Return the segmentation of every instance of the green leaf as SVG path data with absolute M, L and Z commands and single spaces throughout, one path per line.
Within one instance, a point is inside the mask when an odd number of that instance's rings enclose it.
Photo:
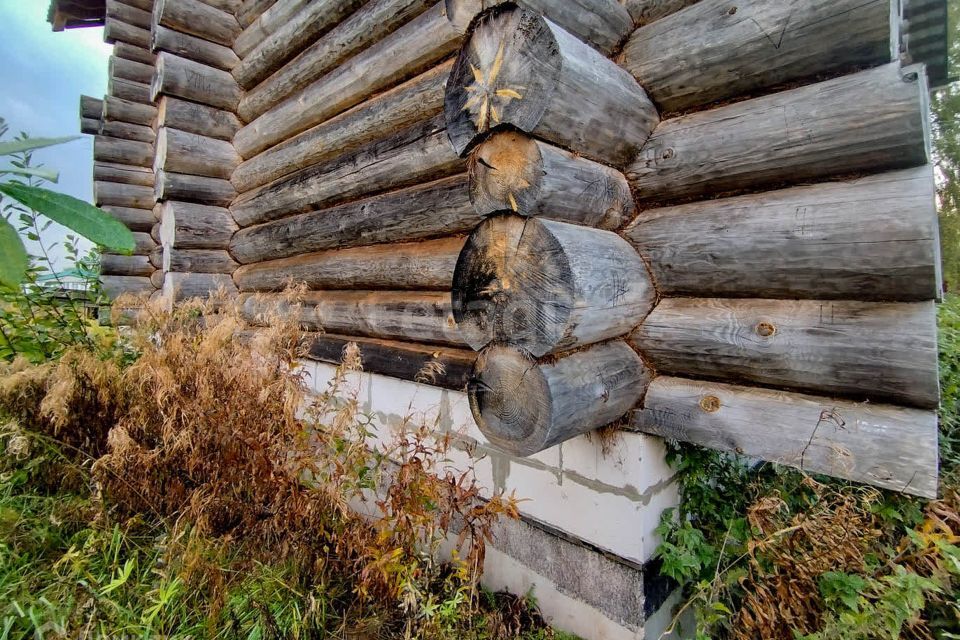
M 68 137 L 48 138 L 29 138 L 4 142 L 0 142 L 0 156 L 13 154 L 34 149 L 58 145 L 78 139 L 81 136 L 66 136 Z
M 37 177 L 55 183 L 59 181 L 59 172 L 53 169 L 37 168 L 26 168 L 22 169 L 14 168 L 4 168 L 0 170 L 0 174 L 12 174 L 30 177 Z
M 14 199 L 78 233 L 88 239 L 113 251 L 131 254 L 135 247 L 135 240 L 129 229 L 120 222 L 99 209 L 79 199 L 42 188 L 13 183 L 0 184 L 0 192 Z
M 15 228 L 4 218 L 0 217 L 0 285 L 15 288 L 19 286 L 29 265 L 29 259 L 23 244 Z

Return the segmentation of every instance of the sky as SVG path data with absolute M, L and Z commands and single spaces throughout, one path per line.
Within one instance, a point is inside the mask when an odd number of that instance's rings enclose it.
M 64 145 L 34 152 L 34 160 L 60 172 L 59 183 L 50 187 L 89 202 L 92 201 L 92 137 L 79 133 L 79 95 L 84 94 L 100 98 L 106 93 L 108 59 L 113 48 L 102 41 L 102 28 L 81 28 L 54 33 L 46 19 L 49 0 L 0 0 L 0 115 L 10 127 L 8 138 L 23 130 L 34 137 L 54 137 L 76 135 L 79 139 Z M 54 224 L 44 237 L 47 243 L 61 240 L 66 230 Z M 55 252 L 58 270 L 68 266 L 62 258 L 62 252 Z

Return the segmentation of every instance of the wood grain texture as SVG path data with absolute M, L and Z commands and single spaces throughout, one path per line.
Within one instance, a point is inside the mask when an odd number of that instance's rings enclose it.
M 314 337 L 311 341 L 307 357 L 336 365 L 341 364 L 345 347 L 352 342 L 358 345 L 362 367 L 365 372 L 374 373 L 459 391 L 466 388 L 477 354 L 468 350 L 405 342 L 325 334 L 321 334 Z
M 206 298 L 221 291 L 228 296 L 236 295 L 236 289 L 230 276 L 225 274 L 203 273 L 189 273 L 167 272 L 165 274 L 162 291 L 162 296 L 168 305 L 194 298 Z
M 141 209 L 106 205 L 101 207 L 106 212 L 110 215 L 126 225 L 131 231 L 142 232 L 149 232 L 155 222 L 152 210 L 147 208 Z
M 464 233 L 474 228 L 483 218 L 468 201 L 466 175 L 459 175 L 328 208 L 242 229 L 233 236 L 230 246 L 231 253 L 242 264 L 291 257 L 303 253 L 328 249 L 432 238 L 449 234 Z
M 119 139 L 106 136 L 95 136 L 94 141 L 93 156 L 95 162 L 107 162 L 151 168 L 153 162 L 154 146 L 149 143 Z
M 233 113 L 203 104 L 180 99 L 169 96 L 162 96 L 158 102 L 156 121 L 158 127 L 168 127 L 182 131 L 206 136 L 220 140 L 232 141 L 233 136 L 242 124 Z
M 147 255 L 121 255 L 106 253 L 101 254 L 101 274 L 109 276 L 144 276 L 149 277 L 155 270 L 151 264 Z
M 129 60 L 113 55 L 108 60 L 108 76 L 140 83 L 145 84 L 149 84 L 152 78 L 153 70 L 153 66 L 148 64 Z
M 857 403 L 808 395 L 724 384 L 680 379 L 663 376 L 657 378 L 649 385 L 642 410 L 634 412 L 632 425 L 640 431 L 663 437 L 797 467 L 809 473 L 821 473 L 934 499 L 937 489 L 937 420 L 935 412 L 869 403 Z
M 907 303 L 882 303 L 846 301 L 744 300 L 716 298 L 669 298 L 661 301 L 631 337 L 631 343 L 661 372 L 698 378 L 707 378 L 807 391 L 829 396 L 843 396 L 858 400 L 886 401 L 933 410 L 939 402 L 935 305 L 931 302 Z
M 789 0 L 778 2 L 748 0 L 732 5 L 728 0 L 702 0 L 693 6 L 641 28 L 632 34 L 623 49 L 621 65 L 634 75 L 661 110 L 666 113 L 678 112 L 747 94 L 754 94 L 782 84 L 814 80 L 820 77 L 888 63 L 898 58 L 899 35 L 889 0 Z
M 445 100 L 445 112 L 451 142 L 458 153 L 464 153 L 496 127 L 508 125 L 606 164 L 622 167 L 635 158 L 659 119 L 656 109 L 643 90 L 627 72 L 595 50 L 539 14 L 505 3 L 478 17 L 468 42 L 461 50 L 447 85 Z
M 103 102 L 103 121 L 119 121 L 148 126 L 153 123 L 157 115 L 157 109 L 154 105 L 140 103 L 111 96 L 105 96 Z
M 471 234 L 458 259 L 453 279 L 453 313 L 466 342 L 477 351 L 489 344 L 509 345 L 537 357 L 624 335 L 640 323 L 656 302 L 656 293 L 641 258 L 629 244 L 615 233 L 549 220 L 499 214 L 487 219 Z
M 444 86 L 453 62 L 447 62 L 388 91 L 373 97 L 343 113 L 263 152 L 240 164 L 231 179 L 238 191 L 242 193 L 299 170 L 306 166 L 329 160 L 381 138 L 387 137 L 399 128 L 430 119 L 442 112 Z
M 94 203 L 98 205 L 108 205 L 135 208 L 149 208 L 153 206 L 154 200 L 153 189 L 148 186 L 100 181 L 94 181 L 93 190 Z
M 111 44 L 120 43 L 125 43 L 145 50 L 149 50 L 150 44 L 150 31 L 130 24 L 107 15 L 104 26 L 103 33 L 104 41 Z
M 632 18 L 618 0 L 519 0 L 517 4 L 536 13 L 542 14 L 581 40 L 590 44 L 609 56 L 633 28 Z M 445 0 L 447 15 L 458 31 L 465 33 L 474 17 L 482 11 L 504 3 L 506 0 Z
M 277 0 L 243 0 L 236 14 L 239 24 L 245 29 L 251 25 L 262 14 L 274 4 Z
M 162 257 L 162 268 L 164 272 L 227 274 L 232 274 L 238 265 L 225 250 L 217 249 L 180 249 L 164 246 Z
M 237 55 L 242 58 L 249 54 L 258 44 L 289 21 L 310 0 L 275 0 L 260 13 L 253 22 L 242 30 L 233 43 L 233 48 Z
M 155 23 L 165 27 L 225 46 L 230 47 L 241 31 L 240 25 L 233 15 L 198 0 L 154 0 L 153 17 Z
M 121 183 L 135 185 L 140 185 L 153 188 L 154 182 L 154 178 L 153 171 L 149 168 L 105 162 L 94 162 L 93 175 L 94 181 L 99 181 Z
M 107 88 L 107 95 L 147 105 L 151 104 L 154 101 L 150 91 L 150 85 L 112 77 L 108 79 Z
M 101 122 L 99 119 L 85 118 L 80 118 L 80 132 L 85 134 L 94 135 L 99 134 Z
M 105 14 L 108 18 L 122 22 L 144 29 L 150 29 L 151 23 L 151 16 L 150 12 L 137 7 L 130 3 L 126 3 L 115 0 L 105 0 Z
M 81 95 L 79 102 L 79 117 L 82 119 L 91 119 L 100 120 L 103 116 L 103 100 L 89 96 Z
M 342 64 L 334 70 L 290 97 L 240 130 L 233 141 L 238 151 L 246 159 L 292 136 L 318 124 L 344 111 L 368 98 L 375 93 L 389 88 L 430 68 L 457 49 L 462 37 L 454 31 L 442 11 L 442 6 L 437 5 Z
M 155 195 L 157 201 L 172 200 L 185 201 L 224 207 L 229 205 L 236 196 L 236 192 L 228 180 L 201 176 L 173 173 L 160 170 L 155 173 Z
M 248 122 L 259 116 L 297 91 L 319 79 L 345 61 L 388 35 L 401 26 L 422 13 L 433 4 L 435 0 L 370 0 L 364 6 L 311 45 L 307 47 L 280 69 L 249 90 L 240 101 L 237 113 Z
M 455 265 L 464 241 L 461 236 L 423 242 L 366 246 L 303 254 L 293 257 L 241 266 L 234 275 L 234 279 L 241 291 L 281 291 L 291 283 L 305 283 L 310 289 L 411 290 L 448 290 L 451 284 Z
M 611 230 L 616 229 L 632 218 L 634 207 L 629 185 L 624 175 L 617 170 L 581 157 L 515 131 L 496 132 L 472 152 L 468 159 L 471 201 L 479 212 L 487 214 L 502 211 L 511 211 L 526 216 L 536 216 Z
M 143 276 L 101 275 L 100 279 L 104 295 L 109 299 L 114 300 L 124 294 L 137 295 L 148 295 L 155 291 L 149 277 Z
M 337 334 L 351 335 L 465 347 L 451 315 L 449 294 L 440 292 L 378 291 L 318 291 L 305 293 L 299 305 L 284 303 L 283 294 L 241 294 L 239 300 L 244 316 L 256 324 L 264 312 L 283 308 L 305 327 L 312 330 L 321 330 Z
M 684 9 L 698 2 L 700 0 L 624 0 L 623 4 L 632 18 L 636 26 L 643 26 Z
M 365 0 L 314 0 L 307 4 L 274 33 L 259 43 L 255 49 L 245 56 L 232 72 L 242 88 L 248 89 L 267 78 L 317 39 L 321 37 L 363 5 Z
M 230 142 L 168 127 L 161 127 L 158 131 L 154 167 L 155 171 L 161 170 L 172 172 L 217 178 L 228 179 L 241 160 Z
M 242 92 L 231 75 L 227 72 L 166 52 L 160 52 L 151 89 L 152 98 L 156 99 L 161 95 L 167 95 L 197 102 L 233 112 Z
M 899 169 L 927 164 L 929 146 L 925 79 L 914 71 L 902 73 L 897 63 L 859 73 L 662 122 L 645 146 L 640 157 L 626 173 L 640 203 L 716 196 L 722 193 L 824 179 L 839 175 Z
M 151 50 L 156 51 L 166 51 L 221 70 L 230 71 L 239 63 L 239 58 L 231 48 L 162 26 L 157 24 L 153 29 L 151 35 Z
M 444 130 L 442 118 L 438 117 L 361 148 L 354 152 L 335 157 L 332 161 L 310 167 L 281 180 L 243 195 L 234 202 L 231 211 L 240 227 L 248 226 L 374 194 L 425 182 L 464 171 L 464 163 L 451 149 Z
M 820 184 L 644 211 L 625 231 L 625 236 L 644 257 L 662 294 L 669 296 L 741 297 L 913 301 L 939 298 L 940 291 L 935 188 L 932 166 L 927 166 L 869 176 L 850 181 Z
M 230 240 L 237 227 L 227 208 L 169 200 L 160 205 L 160 233 L 161 243 L 166 247 L 181 249 L 225 249 L 229 246 Z
M 153 65 L 156 59 L 155 55 L 150 50 L 149 45 L 145 46 L 140 46 L 120 41 L 114 42 L 113 53 L 118 57 L 143 63 Z
M 504 346 L 494 346 L 483 351 L 478 358 L 468 386 L 468 394 L 471 410 L 482 433 L 496 448 L 516 456 L 528 456 L 615 421 L 623 416 L 641 399 L 652 375 L 635 352 L 622 341 L 614 341 L 572 354 L 547 364 L 539 364 L 518 351 Z
M 150 126 L 135 124 L 114 120 L 103 120 L 99 122 L 98 133 L 104 135 L 116 138 L 150 143 L 154 143 L 156 139 L 156 134 Z

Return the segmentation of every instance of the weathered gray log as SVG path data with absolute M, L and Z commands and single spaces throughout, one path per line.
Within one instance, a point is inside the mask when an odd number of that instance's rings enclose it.
M 165 272 L 179 272 L 232 274 L 238 265 L 226 251 L 217 249 L 176 249 L 164 246 L 163 248 L 162 267 Z
M 95 181 L 100 181 L 121 183 L 151 187 L 154 185 L 154 176 L 152 170 L 147 168 L 130 165 L 126 165 L 106 162 L 94 162 L 93 177 Z
M 733 6 L 726 0 L 703 0 L 694 6 L 637 30 L 628 40 L 623 51 L 621 65 L 632 73 L 663 112 L 677 112 L 790 83 L 808 81 L 820 77 L 882 64 L 898 59 L 899 47 L 898 22 L 890 0 L 807 0 L 803 2 L 769 2 L 765 0 L 744 0 Z
M 239 165 L 231 179 L 238 191 L 244 192 L 311 165 L 328 160 L 349 152 L 412 123 L 432 118 L 442 113 L 444 86 L 453 62 L 447 62 L 410 80 L 294 137 L 264 151 Z
M 238 224 L 243 227 L 322 207 L 327 207 L 349 200 L 440 178 L 463 171 L 464 163 L 451 149 L 444 130 L 442 119 L 438 117 L 410 128 L 396 135 L 335 158 L 327 163 L 316 165 L 282 180 L 245 194 L 232 205 L 231 211 Z
M 217 206 L 228 206 L 236 196 L 236 192 L 228 180 L 208 177 L 168 172 L 162 170 L 155 172 L 155 196 L 157 201 L 172 200 L 177 200 Z
M 289 257 L 304 253 L 328 249 L 431 238 L 449 234 L 464 233 L 474 228 L 483 218 L 471 205 L 468 198 L 466 176 L 460 175 L 340 205 L 329 209 L 311 212 L 240 230 L 232 238 L 230 248 L 232 255 L 242 264 Z
M 449 294 L 440 292 L 378 291 L 374 292 L 356 291 L 307 292 L 298 307 L 288 305 L 289 310 L 305 328 L 343 334 L 458 346 L 464 346 L 451 315 Z M 245 317 L 255 322 L 266 310 L 275 309 L 282 303 L 284 294 L 241 294 L 240 301 Z
M 156 222 L 151 228 L 150 235 L 155 242 L 158 246 L 154 248 L 158 250 L 163 248 L 159 246 L 161 241 L 160 234 L 160 222 Z
M 183 131 L 169 127 L 161 127 L 158 132 L 154 165 L 154 170 L 228 179 L 240 161 L 230 142 Z
M 632 218 L 634 210 L 633 199 L 625 176 L 617 170 L 586 159 L 515 131 L 496 132 L 472 151 L 468 162 L 471 201 L 480 213 L 512 211 L 524 216 L 538 216 L 607 229 L 617 229 Z
M 105 0 L 105 17 L 129 24 L 144 29 L 150 29 L 151 23 L 151 13 L 135 6 L 131 3 L 124 3 L 117 0 Z
M 609 56 L 633 29 L 633 21 L 626 9 L 616 0 L 519 0 L 517 4 L 534 12 L 542 14 L 581 40 L 591 44 Z M 445 0 L 447 14 L 455 28 L 461 33 L 465 33 L 474 17 L 483 10 L 502 4 L 509 0 Z
M 101 271 L 104 275 L 125 276 L 145 276 L 149 277 L 155 270 L 150 263 L 147 255 L 120 255 L 105 253 L 101 255 Z
M 154 200 L 153 188 L 146 186 L 113 182 L 94 181 L 93 194 L 95 204 L 134 208 L 149 208 L 153 206 Z
M 159 268 L 155 268 L 153 272 L 150 275 L 150 280 L 152 285 L 158 290 L 162 289 L 166 274 L 163 270 Z
M 139 232 L 144 231 L 149 232 L 155 222 L 152 210 L 105 205 L 101 207 L 106 212 L 126 225 L 130 230 Z
M 937 418 L 935 412 L 869 403 L 857 403 L 794 393 L 665 377 L 657 377 L 648 387 L 643 410 L 635 411 L 632 426 L 647 433 L 800 468 L 810 473 L 821 473 L 930 498 L 935 498 L 937 487 Z
M 133 253 L 136 255 L 147 255 L 158 246 L 158 243 L 155 241 L 150 233 L 140 232 L 132 233 L 135 243 L 135 247 Z
M 929 154 L 927 91 L 922 73 L 893 64 L 839 78 L 662 122 L 646 144 L 640 158 L 626 172 L 639 201 L 648 203 L 694 197 L 714 197 L 723 193 L 866 172 L 876 172 L 926 164 Z
M 255 47 L 290 20 L 310 0 L 277 0 L 270 6 L 265 8 L 256 19 L 237 36 L 232 46 L 235 52 L 242 58 L 249 54 Z
M 144 47 L 124 42 L 119 41 L 114 43 L 113 53 L 118 57 L 134 61 L 152 65 L 155 63 L 156 57 L 150 50 L 149 46 Z
M 455 32 L 438 4 L 386 37 L 345 62 L 323 77 L 303 89 L 241 129 L 233 140 L 237 150 L 245 159 L 328 119 L 350 108 L 379 91 L 384 90 L 428 69 L 455 50 L 462 38 Z
M 238 114 L 248 123 L 294 93 L 320 78 L 349 58 L 383 38 L 424 11 L 433 4 L 435 0 L 370 0 L 358 11 L 300 53 L 290 62 L 247 92 L 241 100 L 238 109 Z
M 539 364 L 517 350 L 502 346 L 493 346 L 484 350 L 478 358 L 468 388 L 469 403 L 474 417 L 482 433 L 496 447 L 514 456 L 528 456 L 618 420 L 640 401 L 652 377 L 652 373 L 637 354 L 623 341 L 614 341 L 569 355 L 549 364 Z
M 143 104 L 151 104 L 153 100 L 150 89 L 150 85 L 116 78 L 109 78 L 107 86 L 107 95 Z
M 229 13 L 216 8 L 198 0 L 154 0 L 153 16 L 155 23 L 165 27 L 225 46 L 230 47 L 241 31 L 240 26 L 235 17 Z
M 96 135 L 100 133 L 100 129 L 101 121 L 98 119 L 84 118 L 80 118 L 80 131 L 85 134 Z
M 158 57 L 154 79 L 151 87 L 152 97 L 155 99 L 161 95 L 168 95 L 193 101 L 234 112 L 242 91 L 229 73 L 167 52 L 160 52 Z
M 201 0 L 204 2 L 215 8 L 233 15 L 239 10 L 241 4 L 241 0 Z
M 108 162 L 145 167 L 152 167 L 154 148 L 152 144 L 142 142 L 125 140 L 106 136 L 96 136 L 94 140 L 93 155 L 96 162 Z
M 108 75 L 112 77 L 127 80 L 144 84 L 149 84 L 152 78 L 153 70 L 153 66 L 143 63 L 129 60 L 113 55 L 108 59 Z
M 252 51 L 246 55 L 233 71 L 234 76 L 242 88 L 248 89 L 265 79 L 317 39 L 321 37 L 363 5 L 366 0 L 314 0 L 307 4 L 279 29 L 264 40 Z
M 659 121 L 656 109 L 637 82 L 622 68 L 541 15 L 506 4 L 485 13 L 478 20 L 468 42 L 461 50 L 446 88 L 445 111 L 450 139 L 458 154 L 466 152 L 492 129 L 502 125 L 508 125 L 607 164 L 623 166 L 634 160 L 650 133 Z
M 257 18 L 274 4 L 277 0 L 243 0 L 236 14 L 239 24 L 245 29 L 253 23 Z
M 167 304 L 174 304 L 181 301 L 193 298 L 205 298 L 222 290 L 229 295 L 236 294 L 236 288 L 228 274 L 200 273 L 189 273 L 167 272 L 163 280 L 162 296 Z
M 234 274 L 234 279 L 241 291 L 280 291 L 291 282 L 302 283 L 313 289 L 343 289 L 446 290 L 450 287 L 457 259 L 464 242 L 461 236 L 423 242 L 367 246 L 303 254 L 294 257 L 242 266 Z
M 152 30 L 151 47 L 153 51 L 165 51 L 229 72 L 240 60 L 233 51 L 228 47 L 177 31 L 157 24 Z
M 880 174 L 847 182 L 825 183 L 727 199 L 712 200 L 645 211 L 624 233 L 648 263 L 661 294 L 669 296 L 705 296 L 915 301 L 938 298 L 940 293 L 935 187 L 932 168 L 928 166 Z
M 748 382 L 821 394 L 890 402 L 925 408 L 936 408 L 939 402 L 935 308 L 932 302 L 888 303 L 837 301 L 742 300 L 717 298 L 677 298 L 662 300 L 631 338 L 631 342 L 659 372 L 695 377 Z
M 237 228 L 227 208 L 168 200 L 160 206 L 161 224 L 160 235 L 162 244 L 167 247 L 178 249 L 226 249 L 234 232 Z
M 156 134 L 150 126 L 129 123 L 117 120 L 102 120 L 99 125 L 99 134 L 121 139 L 137 141 L 148 143 L 154 143 L 156 139 Z
M 153 123 L 157 115 L 157 108 L 152 105 L 140 103 L 111 96 L 105 96 L 103 103 L 103 120 L 108 121 L 120 121 L 149 126 Z
M 232 140 L 234 134 L 240 128 L 241 123 L 233 113 L 202 104 L 164 95 L 158 100 L 157 127 L 166 127 L 228 141 Z
M 555 221 L 511 215 L 499 215 L 487 219 L 471 234 L 458 259 L 453 279 L 453 313 L 464 338 L 473 349 L 479 350 L 489 344 L 499 344 L 519 348 L 536 357 L 624 335 L 640 323 L 656 303 L 656 292 L 641 258 L 630 244 L 614 233 Z
M 148 276 L 101 275 L 100 280 L 102 285 L 103 293 L 109 298 L 113 300 L 124 294 L 137 295 L 148 295 L 155 290 Z
M 148 50 L 150 45 L 150 31 L 127 23 L 108 16 L 105 20 L 103 32 L 103 37 L 105 42 L 113 44 L 120 42 L 125 43 Z
M 325 334 L 319 334 L 312 338 L 307 357 L 333 364 L 341 364 L 346 344 L 357 343 L 363 371 L 460 391 L 465 389 L 477 355 L 469 350 L 395 341 Z
M 163 246 L 158 241 L 158 246 L 151 251 L 149 255 L 149 259 L 152 265 L 159 271 L 163 272 Z M 159 233 L 157 233 L 157 237 L 159 238 Z M 162 280 L 161 285 L 162 287 Z
M 98 99 L 90 96 L 81 95 L 79 105 L 79 115 L 81 119 L 93 119 L 100 120 L 103 116 L 103 100 Z
M 122 0 L 127 4 L 142 10 L 148 12 L 148 15 L 152 10 L 153 4 L 153 0 Z
M 677 12 L 699 1 L 700 0 L 624 0 L 623 4 L 637 26 L 642 26 Z

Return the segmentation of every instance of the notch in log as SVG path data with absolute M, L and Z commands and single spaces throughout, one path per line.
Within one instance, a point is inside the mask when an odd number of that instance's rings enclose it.
M 478 17 L 468 42 L 462 47 L 447 85 L 445 100 L 445 112 L 450 140 L 457 152 L 463 154 L 480 141 L 493 129 L 508 125 L 610 165 L 623 167 L 634 159 L 659 120 L 656 108 L 631 75 L 601 54 L 543 16 L 506 3 L 492 9 Z
M 521 352 L 508 347 L 496 346 L 484 350 L 478 358 L 468 386 L 469 405 L 480 430 L 495 447 L 515 456 L 528 456 L 618 420 L 641 400 L 652 377 L 652 373 L 637 354 L 623 341 L 613 341 L 570 355 L 551 363 L 537 363 Z
M 471 152 L 468 163 L 471 201 L 479 213 L 485 214 L 509 210 L 524 216 L 538 216 L 610 230 L 616 229 L 632 217 L 634 209 L 633 199 L 625 176 L 616 170 L 537 140 L 517 131 L 503 131 L 495 133 Z
M 615 233 L 549 220 L 508 215 L 499 215 L 487 219 L 471 234 L 458 259 L 454 275 L 452 296 L 454 316 L 467 343 L 477 351 L 489 344 L 502 344 L 521 349 L 535 357 L 625 335 L 640 323 L 655 304 L 656 292 L 641 258 L 629 244 Z

